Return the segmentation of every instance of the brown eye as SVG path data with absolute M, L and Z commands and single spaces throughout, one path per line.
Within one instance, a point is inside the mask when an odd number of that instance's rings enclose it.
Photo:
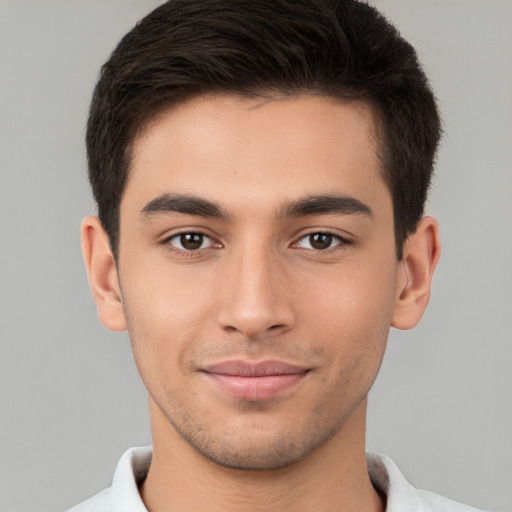
M 309 240 L 311 247 L 317 250 L 321 250 L 328 249 L 331 245 L 334 237 L 330 234 L 324 233 L 316 233 L 309 236 Z
M 300 239 L 296 244 L 299 248 L 321 251 L 331 249 L 341 244 L 349 244 L 349 242 L 336 235 L 325 232 L 317 232 L 305 236 Z
M 195 233 L 189 233 L 180 235 L 180 242 L 183 248 L 187 250 L 195 250 L 199 249 L 202 245 L 203 241 L 203 235 Z
M 190 233 L 184 233 L 178 234 L 174 236 L 169 239 L 169 243 L 174 247 L 182 251 L 196 251 L 212 245 L 212 240 L 204 234 L 200 233 L 188 232 Z

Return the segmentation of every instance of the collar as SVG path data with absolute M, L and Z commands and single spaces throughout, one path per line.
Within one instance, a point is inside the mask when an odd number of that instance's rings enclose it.
M 367 466 L 373 486 L 387 499 L 386 512 L 432 512 L 436 511 L 465 512 L 478 512 L 479 509 L 465 506 L 429 492 L 417 490 L 407 481 L 393 461 L 388 457 L 382 454 L 368 450 L 366 454 Z M 126 451 L 119 461 L 110 490 L 111 506 L 111 512 L 148 512 L 140 496 L 138 488 L 147 476 L 152 456 L 152 447 L 135 447 Z

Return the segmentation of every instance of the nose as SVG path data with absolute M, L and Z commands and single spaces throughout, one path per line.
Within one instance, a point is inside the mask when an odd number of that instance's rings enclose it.
M 233 254 L 226 263 L 222 277 L 220 307 L 218 311 L 218 322 L 225 331 L 238 332 L 246 338 L 254 340 L 263 337 L 271 332 L 275 334 L 289 330 L 295 322 L 295 315 L 292 307 L 290 281 L 284 262 L 279 262 L 279 257 L 268 250 L 263 249 L 259 251 L 247 250 L 240 254 Z

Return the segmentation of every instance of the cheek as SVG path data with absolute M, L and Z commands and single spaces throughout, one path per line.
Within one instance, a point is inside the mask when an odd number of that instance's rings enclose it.
M 331 275 L 327 278 L 308 285 L 308 304 L 304 305 L 305 324 L 309 324 L 310 334 L 314 337 L 320 336 L 331 351 L 333 359 L 350 358 L 356 365 L 358 358 L 368 367 L 370 359 L 375 359 L 375 364 L 379 365 L 386 343 L 394 306 L 396 271 L 396 261 L 390 260 L 387 264 L 373 265 L 366 265 L 362 262 L 343 266 L 333 270 Z
M 397 266 L 396 260 L 368 262 L 362 260 L 356 261 L 346 261 L 341 265 L 329 268 L 320 275 L 316 275 L 314 279 L 303 280 L 303 296 L 307 297 L 310 307 L 314 309 L 324 325 L 341 323 L 347 327 L 362 328 L 383 322 L 389 325 L 394 305 L 396 285 Z
M 189 329 L 193 329 L 201 319 L 201 313 L 210 300 L 209 296 L 213 293 L 211 284 L 206 281 L 204 273 L 198 272 L 193 265 L 184 265 L 176 271 L 172 265 L 165 261 L 150 261 L 144 265 L 132 266 L 122 280 L 123 300 L 125 308 L 128 312 L 128 322 L 140 329 L 151 331 L 151 339 L 173 334 L 177 332 L 186 334 Z
M 151 389 L 151 382 L 164 374 L 166 380 L 171 380 L 186 363 L 188 353 L 200 337 L 200 333 L 207 329 L 205 323 L 209 320 L 203 313 L 208 307 L 209 300 L 202 285 L 200 291 L 196 280 L 176 275 L 172 276 L 166 275 L 165 268 L 160 272 L 153 268 L 153 272 L 139 273 L 145 277 L 143 279 L 128 277 L 123 281 L 123 301 L 133 353 L 139 371 L 146 385 Z M 135 276 L 138 272 L 132 272 L 130 276 Z

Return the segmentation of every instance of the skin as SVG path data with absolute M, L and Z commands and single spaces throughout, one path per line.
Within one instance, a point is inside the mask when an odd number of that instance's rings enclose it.
M 137 366 L 149 394 L 154 450 L 152 465 L 140 493 L 149 511 L 196 510 L 323 510 L 383 510 L 385 505 L 369 481 L 364 455 L 366 399 L 382 360 L 390 326 L 408 330 L 420 320 L 429 298 L 431 278 L 440 253 L 436 220 L 426 216 L 406 242 L 403 260 L 397 261 L 394 242 L 392 199 L 383 179 L 372 109 L 361 103 L 340 103 L 330 98 L 305 96 L 267 101 L 221 96 L 195 98 L 160 115 L 135 142 L 130 175 L 120 208 L 121 228 L 119 261 L 115 264 L 107 238 L 97 218 L 88 216 L 82 227 L 84 255 L 101 322 L 112 330 L 128 329 Z M 205 370 L 214 364 L 235 359 L 251 363 L 276 359 L 304 370 L 298 382 L 271 397 L 231 396 Z M 326 197 L 345 204 L 322 213 L 311 198 Z M 214 216 L 197 205 L 197 199 L 211 202 L 219 209 Z M 192 246 L 180 235 L 198 233 Z M 315 233 L 325 245 L 313 245 Z M 349 209 L 347 199 L 359 207 Z

